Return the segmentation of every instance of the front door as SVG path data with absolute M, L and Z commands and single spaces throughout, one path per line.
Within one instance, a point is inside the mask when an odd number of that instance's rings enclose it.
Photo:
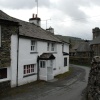
M 44 60 L 40 60 L 39 63 L 39 76 L 41 80 L 47 80 L 47 75 L 46 70 L 47 72 L 46 67 L 46 61 Z
M 53 73 L 53 60 L 49 60 L 48 63 L 49 61 L 47 69 L 47 80 L 52 80 L 54 78 Z

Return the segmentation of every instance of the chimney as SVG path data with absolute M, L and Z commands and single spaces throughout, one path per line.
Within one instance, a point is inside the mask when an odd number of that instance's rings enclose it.
M 32 18 L 34 18 L 34 13 L 33 16 Z
M 29 22 L 35 24 L 37 26 L 41 26 L 41 20 L 38 16 L 37 18 L 37 13 L 36 15 L 34 14 L 33 13 L 32 18 L 29 19 Z
M 36 17 L 37 19 L 37 15 L 36 13 Z
M 98 38 L 96 37 L 100 36 L 100 29 L 98 27 L 94 27 L 96 28 L 92 29 L 93 37 L 93 39 Z
M 45 29 L 53 34 L 54 34 L 54 28 L 52 28 L 51 26 L 47 29 Z

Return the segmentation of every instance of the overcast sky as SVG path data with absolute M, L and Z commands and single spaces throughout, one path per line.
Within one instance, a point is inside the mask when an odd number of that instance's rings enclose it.
M 100 0 L 38 0 L 38 4 L 39 6 L 38 11 L 38 15 L 41 19 L 41 27 L 45 29 L 46 29 L 46 21 L 44 20 L 47 20 L 47 28 L 51 27 L 50 26 L 54 28 L 55 34 L 58 34 L 68 36 L 78 37 L 84 39 L 92 39 L 92 29 L 96 27 L 100 27 Z M 15 17 L 19 19 L 27 21 L 31 18 L 33 13 L 36 14 L 37 12 L 36 0 L 0 0 L 0 9 L 2 10 L 11 16 Z

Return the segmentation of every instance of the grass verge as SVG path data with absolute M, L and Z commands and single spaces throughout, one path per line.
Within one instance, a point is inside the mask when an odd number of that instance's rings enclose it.
M 70 75 L 73 71 L 73 69 L 69 67 L 69 71 L 62 74 L 60 74 L 56 76 L 55 77 L 55 78 L 60 79 L 64 78 Z

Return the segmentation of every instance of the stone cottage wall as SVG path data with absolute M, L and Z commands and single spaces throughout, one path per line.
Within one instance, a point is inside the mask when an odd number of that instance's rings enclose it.
M 100 100 L 100 57 L 94 57 L 92 62 L 91 69 L 89 75 L 88 83 L 87 88 L 87 100 Z
M 2 93 L 8 89 L 12 88 L 10 86 L 10 81 L 5 81 L 7 82 L 1 82 L 0 85 L 0 93 Z
M 9 25 L 1 24 L 0 23 L 1 29 L 1 40 L 0 55 L 0 68 L 6 67 L 10 67 L 11 65 L 11 59 L 10 54 L 11 50 L 10 52 L 11 48 L 11 35 L 13 34 L 17 34 L 18 32 L 18 26 Z M 0 82 L 0 93 L 1 93 L 11 87 L 9 86 L 11 85 L 10 80 L 8 81 Z
M 10 67 L 11 61 L 10 54 L 11 46 L 10 48 L 11 42 L 11 35 L 14 34 L 18 33 L 18 26 L 17 26 L 3 25 L 2 23 L 1 28 L 1 41 L 0 54 L 0 68 L 3 67 Z

